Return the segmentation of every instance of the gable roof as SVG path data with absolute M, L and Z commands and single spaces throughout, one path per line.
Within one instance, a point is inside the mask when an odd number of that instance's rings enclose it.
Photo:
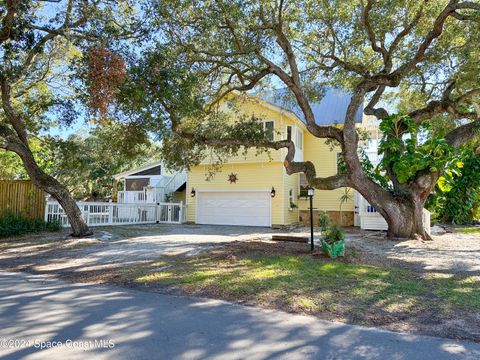
M 318 102 L 310 102 L 317 125 L 323 126 L 339 124 L 343 124 L 346 112 L 352 95 L 339 89 L 327 88 L 324 97 Z M 304 115 L 295 100 L 291 100 L 292 96 L 288 88 L 282 88 L 271 91 L 254 94 L 261 99 L 269 103 L 294 113 L 302 122 L 306 123 Z M 355 116 L 355 123 L 362 123 L 362 114 L 364 109 L 363 102 Z
M 144 166 L 129 170 L 128 171 L 117 174 L 114 175 L 114 179 L 116 179 L 117 180 L 127 176 L 153 168 L 159 166 L 159 165 L 162 166 L 162 161 L 156 161 L 158 162 L 151 163 Z

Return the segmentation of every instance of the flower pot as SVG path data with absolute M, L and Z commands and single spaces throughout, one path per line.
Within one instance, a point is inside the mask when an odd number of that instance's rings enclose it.
M 321 243 L 321 244 L 323 252 L 331 258 L 334 259 L 338 257 L 338 256 L 342 256 L 343 257 L 345 253 L 345 241 L 343 240 L 335 242 L 331 244 L 330 244 L 323 239 L 322 238 Z

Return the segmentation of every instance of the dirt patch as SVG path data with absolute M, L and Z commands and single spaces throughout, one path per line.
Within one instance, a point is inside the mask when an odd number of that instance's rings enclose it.
M 431 271 L 449 274 L 461 274 L 480 275 L 480 235 L 450 232 L 440 235 L 433 235 L 433 241 L 406 240 L 402 241 L 386 240 L 383 232 L 353 230 L 347 233 L 346 241 L 349 248 L 357 251 L 359 256 L 363 256 L 361 260 L 366 263 L 407 268 L 422 272 Z

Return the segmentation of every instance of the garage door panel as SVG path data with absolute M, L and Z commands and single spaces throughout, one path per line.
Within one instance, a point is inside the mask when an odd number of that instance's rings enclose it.
M 197 200 L 197 223 L 202 224 L 235 225 L 258 226 L 271 226 L 271 200 L 269 192 L 199 192 Z

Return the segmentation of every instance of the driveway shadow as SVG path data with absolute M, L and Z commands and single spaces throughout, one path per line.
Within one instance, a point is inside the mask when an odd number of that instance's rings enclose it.
M 244 359 L 271 359 L 275 358 L 292 359 L 431 359 L 480 358 L 480 344 L 427 337 L 401 334 L 327 322 L 310 317 L 252 308 L 211 300 L 169 296 L 103 286 L 68 284 L 54 279 L 17 273 L 0 272 L 0 339 L 22 339 L 32 341 L 60 341 L 64 344 L 69 340 L 80 342 L 111 341 L 116 345 L 111 348 L 92 346 L 86 348 L 70 347 L 65 345 L 44 349 L 33 347 L 0 349 L 1 359 L 96 359 L 203 359 L 207 358 Z

